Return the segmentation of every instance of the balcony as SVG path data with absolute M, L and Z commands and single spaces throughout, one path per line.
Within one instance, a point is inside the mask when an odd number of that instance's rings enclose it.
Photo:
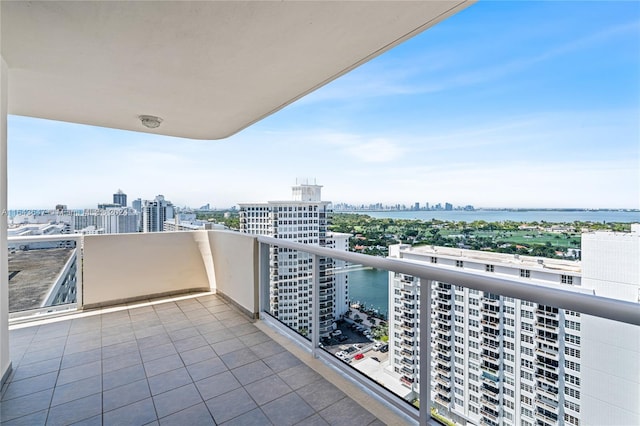
M 483 392 L 495 398 L 499 397 L 500 392 L 499 389 L 489 384 L 485 383 L 483 383 L 481 388 Z M 494 382 L 490 381 L 489 382 L 489 383 L 496 384 Z
M 2 422 L 18 421 L 33 424 L 48 422 L 66 424 L 83 420 L 107 424 L 140 424 L 154 421 L 199 424 L 230 421 L 280 424 L 310 417 L 324 418 L 346 408 L 371 421 L 376 418 L 271 337 L 272 332 L 259 323 L 254 324 L 229 303 L 212 293 L 198 296 L 158 301 L 76 314 L 57 322 L 41 322 L 11 331 L 10 340 L 14 363 L 14 372 L 2 397 Z
M 329 367 L 323 364 L 313 367 L 310 356 L 250 313 L 256 307 L 239 296 L 230 297 L 224 278 L 234 276 L 228 283 L 254 283 L 253 271 L 243 272 L 242 264 L 253 263 L 250 249 L 239 257 L 239 269 L 225 269 L 223 258 L 218 257 L 217 269 L 209 277 L 199 261 L 220 243 L 226 245 L 228 255 L 254 246 L 255 239 L 238 234 L 219 234 L 217 243 L 209 243 L 207 233 L 173 233 L 83 237 L 82 272 L 76 275 L 82 283 L 78 311 L 71 312 L 63 306 L 12 313 L 15 322 L 10 331 L 10 348 L 13 364 L 0 400 L 1 423 L 69 423 L 84 421 L 106 424 L 141 424 L 155 421 L 198 424 L 232 422 L 240 423 L 281 424 L 316 418 L 334 423 L 345 409 L 367 423 L 394 413 L 372 413 L 324 378 L 332 375 Z M 150 255 L 143 255 L 140 247 L 163 241 Z M 59 310 L 66 315 L 47 318 L 46 311 Z M 111 264 L 118 264 L 122 273 L 117 280 Z M 209 278 L 215 280 L 217 295 L 211 292 Z M 130 249 L 118 255 L 113 244 Z
M 482 404 L 483 404 L 487 406 L 493 410 L 499 410 L 501 404 L 499 399 L 496 399 L 486 395 L 483 395 L 481 399 Z
M 446 377 L 439 374 L 437 374 L 435 378 L 435 381 L 441 385 L 446 387 L 450 387 L 450 380 L 446 378 Z
M 277 321 L 269 312 L 268 259 L 270 239 L 220 231 L 195 231 L 174 233 L 83 236 L 81 290 L 78 294 L 79 312 L 42 321 L 43 312 L 33 313 L 38 321 L 15 323 L 11 326 L 12 372 L 8 378 L 2 408 L 4 418 L 29 420 L 40 415 L 76 412 L 87 418 L 70 418 L 62 421 L 84 420 L 98 416 L 105 421 L 130 410 L 127 415 L 141 415 L 149 410 L 137 408 L 152 404 L 155 418 L 208 415 L 216 420 L 212 399 L 218 402 L 248 394 L 256 405 L 237 415 L 270 417 L 288 411 L 268 408 L 281 404 L 294 411 L 307 405 L 311 407 L 308 416 L 327 418 L 335 405 L 317 406 L 305 392 L 309 376 L 321 389 L 328 388 L 342 397 L 331 403 L 352 407 L 365 418 L 405 424 L 419 420 L 418 410 L 398 398 L 394 398 L 375 381 L 367 379 L 313 343 L 319 341 L 318 332 L 312 330 L 309 336 L 301 336 Z M 415 272 L 416 265 L 288 242 L 278 241 L 280 245 L 349 261 L 354 256 L 359 263 L 374 267 Z M 436 382 L 452 379 L 451 368 L 435 362 L 433 371 L 427 367 L 428 357 L 422 357 L 404 372 L 427 384 L 434 373 Z M 483 371 L 482 381 L 496 389 L 500 376 Z M 46 406 L 38 405 L 21 388 L 47 397 Z M 311 298 L 315 308 L 316 322 L 320 324 L 320 300 Z M 416 343 L 402 340 L 402 350 L 416 351 Z M 367 411 L 357 404 L 375 394 L 376 404 L 366 403 Z M 436 345 L 443 357 L 451 357 L 450 349 Z M 627 305 L 620 304 L 619 309 L 608 310 L 615 318 Z M 330 373 L 335 368 L 348 377 L 348 381 Z M 257 396 L 259 385 L 268 382 L 268 390 Z M 286 393 L 269 399 L 273 387 Z M 95 381 L 102 382 L 97 396 L 92 391 Z M 175 389 L 182 389 L 180 398 L 169 397 Z M 550 386 L 549 378 L 541 377 L 539 383 Z M 354 382 L 369 391 L 353 390 Z M 93 373 L 98 362 L 102 370 L 99 375 Z M 451 402 L 431 395 L 439 403 Z M 34 411 L 19 411 L 27 405 Z M 141 247 L 153 247 L 151 254 Z M 105 405 L 112 398 L 120 401 Z M 597 304 L 607 303 L 596 297 Z M 146 382 L 148 391 L 141 390 Z
M 499 413 L 499 412 L 491 410 L 491 409 L 486 407 L 482 407 L 480 411 L 483 416 L 485 416 L 494 421 L 498 421 Z
M 559 402 L 553 399 L 548 398 L 543 395 L 537 395 L 536 398 L 536 402 L 539 404 L 544 405 L 543 409 L 544 408 L 553 412 L 558 415 L 559 406 Z

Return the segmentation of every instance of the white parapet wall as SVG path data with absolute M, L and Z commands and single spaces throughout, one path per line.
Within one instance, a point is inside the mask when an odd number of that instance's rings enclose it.
M 258 244 L 255 236 L 228 231 L 201 231 L 208 232 L 210 247 L 215 273 L 215 288 L 217 293 L 224 296 L 251 317 L 257 318 L 259 310 L 258 285 Z
M 129 301 L 146 299 L 166 295 L 185 293 L 191 291 L 213 290 L 207 274 L 207 269 L 197 239 L 200 235 L 196 232 L 163 232 L 161 233 L 97 235 L 88 235 L 84 237 L 83 282 L 83 308 L 89 308 L 103 306 Z

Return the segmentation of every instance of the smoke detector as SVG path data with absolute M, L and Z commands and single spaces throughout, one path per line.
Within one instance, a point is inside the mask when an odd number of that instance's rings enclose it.
M 163 120 L 159 117 L 150 115 L 141 115 L 137 118 L 139 118 L 143 126 L 148 127 L 146 128 L 154 129 L 159 127 Z

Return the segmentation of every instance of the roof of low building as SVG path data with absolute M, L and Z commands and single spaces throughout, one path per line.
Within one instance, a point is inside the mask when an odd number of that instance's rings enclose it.
M 13 253 L 9 253 L 9 312 L 15 312 L 40 308 L 45 300 L 50 288 L 54 285 L 57 278 L 75 249 L 67 248 L 55 248 L 51 249 L 18 250 Z

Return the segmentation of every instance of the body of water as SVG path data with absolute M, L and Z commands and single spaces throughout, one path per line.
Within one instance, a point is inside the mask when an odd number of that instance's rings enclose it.
M 365 304 L 367 308 L 377 309 L 381 314 L 388 315 L 388 271 L 370 268 L 370 269 L 355 270 L 349 272 L 349 295 L 352 303 L 359 302 Z
M 470 222 L 478 220 L 483 220 L 487 222 L 496 222 L 507 221 L 524 222 L 543 221 L 552 223 L 571 222 L 577 221 L 635 223 L 640 222 L 640 212 L 634 211 L 584 211 L 546 210 L 512 211 L 480 210 L 470 211 L 455 210 L 451 211 L 368 211 L 349 212 L 368 215 L 375 218 L 412 219 L 427 221 L 433 219 L 457 222 L 461 221 Z

